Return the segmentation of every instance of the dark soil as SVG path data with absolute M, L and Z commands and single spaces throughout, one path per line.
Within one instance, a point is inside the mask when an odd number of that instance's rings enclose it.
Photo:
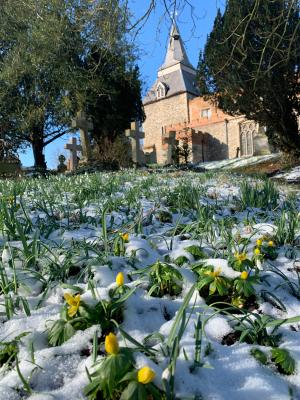
M 230 346 L 237 342 L 239 340 L 241 333 L 242 332 L 233 331 L 235 332 L 232 332 L 223 337 L 221 344 L 224 345 Z

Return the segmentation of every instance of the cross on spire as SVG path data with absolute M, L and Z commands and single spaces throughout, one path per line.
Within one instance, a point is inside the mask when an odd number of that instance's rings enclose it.
M 188 67 L 193 69 L 193 68 L 189 60 L 182 40 L 180 34 L 179 30 L 176 23 L 173 18 L 173 21 L 170 33 L 168 46 L 167 51 L 165 58 L 164 64 L 160 68 L 161 71 L 177 64 L 182 64 Z

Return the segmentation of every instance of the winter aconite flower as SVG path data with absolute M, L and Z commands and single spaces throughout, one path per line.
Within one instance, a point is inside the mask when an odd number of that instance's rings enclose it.
M 129 239 L 129 234 L 127 233 L 125 233 L 121 235 L 122 238 L 125 243 L 128 243 Z
M 269 241 L 268 244 L 269 247 L 274 247 L 274 242 L 273 241 Z
M 261 247 L 263 242 L 263 240 L 261 239 L 257 239 L 256 241 L 256 245 L 259 247 Z
M 243 271 L 240 276 L 240 279 L 245 280 L 248 278 L 248 272 L 247 271 Z
M 213 278 L 214 278 L 218 277 L 221 273 L 222 272 L 221 268 L 216 269 L 218 270 L 213 271 L 209 271 L 205 272 L 205 274 L 212 277 Z
M 255 248 L 254 250 L 254 254 L 257 256 L 261 254 L 260 249 L 259 248 Z
M 124 276 L 122 272 L 119 272 L 116 277 L 116 283 L 118 287 L 119 285 L 119 287 L 124 285 Z
M 105 338 L 105 351 L 109 354 L 114 354 L 114 355 L 118 354 L 119 350 L 119 346 L 117 338 L 113 333 L 109 333 Z
M 240 263 L 246 260 L 247 258 L 247 254 L 245 253 L 235 253 L 234 255 L 238 262 Z
M 144 367 L 138 370 L 137 378 L 139 383 L 146 384 L 152 382 L 155 377 L 155 372 L 147 366 Z
M 217 277 L 221 274 L 222 271 L 221 268 L 218 268 L 218 269 L 214 271 L 210 274 L 212 274 L 212 277 L 216 278 Z
M 64 296 L 65 300 L 70 307 L 68 309 L 68 313 L 69 317 L 73 317 L 77 313 L 80 303 L 80 294 L 78 294 L 74 296 L 68 293 L 65 293 Z

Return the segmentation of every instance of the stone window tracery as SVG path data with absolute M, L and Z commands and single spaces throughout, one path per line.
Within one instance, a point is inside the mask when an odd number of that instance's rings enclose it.
M 253 137 L 256 132 L 257 132 L 256 123 L 254 122 L 246 122 L 248 123 L 244 123 L 240 124 L 240 152 L 241 156 L 248 156 L 253 155 L 254 151 L 253 142 Z

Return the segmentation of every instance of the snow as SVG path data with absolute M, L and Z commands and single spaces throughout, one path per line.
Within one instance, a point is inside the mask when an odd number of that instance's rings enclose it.
M 253 156 L 238 158 L 222 160 L 223 161 L 206 162 L 197 164 L 198 167 L 201 167 L 207 170 L 215 170 L 222 169 L 226 170 L 243 167 L 247 166 L 254 165 L 264 162 L 273 160 L 277 160 L 280 156 L 279 154 L 269 154 L 271 155 L 257 156 Z
M 75 293 L 74 285 L 82 290 L 81 299 L 92 307 L 98 300 L 109 300 L 109 290 L 116 288 L 116 275 L 122 271 L 127 286 L 136 290 L 125 302 L 122 329 L 140 343 L 150 334 L 157 333 L 162 334 L 162 342 L 152 346 L 159 353 L 156 362 L 138 350 L 134 354 L 137 369 L 147 365 L 156 372 L 155 384 L 161 387 L 161 378 L 169 375 L 168 366 L 169 358 L 163 355 L 161 348 L 165 346 L 186 296 L 197 280 L 197 276 L 191 268 L 195 265 L 210 265 L 223 276 L 232 279 L 239 277 L 241 272 L 233 270 L 227 259 L 227 243 L 219 229 L 222 222 L 231 221 L 227 234 L 232 236 L 232 252 L 244 250 L 251 259 L 257 239 L 265 235 L 275 236 L 277 228 L 274 219 L 281 211 L 280 207 L 287 194 L 283 190 L 278 210 L 267 212 L 257 209 L 240 210 L 238 202 L 240 180 L 213 174 L 152 174 L 124 171 L 117 174 L 88 175 L 70 178 L 55 177 L 47 181 L 38 180 L 24 185 L 23 199 L 35 228 L 26 236 L 30 244 L 37 231 L 40 247 L 38 256 L 32 266 L 25 265 L 26 259 L 22 243 L 17 236 L 9 238 L 3 233 L 1 244 L 2 265 L 11 281 L 16 273 L 19 284 L 18 295 L 27 299 L 31 315 L 26 315 L 22 307 L 17 307 L 10 320 L 5 313 L 4 296 L 0 291 L 0 343 L 12 340 L 21 333 L 28 332 L 21 340 L 19 346 L 19 366 L 22 374 L 30 383 L 32 394 L 26 393 L 14 364 L 9 368 L 0 368 L 0 400 L 67 400 L 72 399 L 85 400 L 83 389 L 88 383 L 86 369 L 93 371 L 92 344 L 95 331 L 101 336 L 101 327 L 96 325 L 77 333 L 61 346 L 49 347 L 46 330 L 50 322 L 59 319 L 65 293 Z M 180 339 L 180 352 L 176 361 L 175 388 L 178 398 L 194 398 L 197 394 L 206 400 L 251 400 L 255 399 L 290 400 L 289 387 L 295 400 L 300 398 L 300 353 L 299 346 L 300 322 L 279 327 L 282 337 L 279 346 L 288 349 L 296 362 L 296 372 L 290 376 L 279 374 L 274 365 L 263 366 L 251 356 L 250 351 L 254 346 L 268 352 L 271 348 L 236 342 L 231 346 L 222 344 L 223 339 L 233 331 L 231 315 L 226 315 L 209 308 L 196 289 L 186 309 L 186 327 Z M 270 270 L 270 263 L 297 285 L 297 275 L 295 271 L 300 254 L 298 246 L 278 246 L 278 258 L 272 261 L 262 260 L 259 265 L 261 281 L 256 285 L 258 308 L 255 313 L 271 315 L 275 318 L 288 318 L 300 315 L 300 303 L 280 276 Z M 168 263 L 182 274 L 182 292 L 176 296 L 152 297 L 148 295 L 148 278 L 133 273 L 152 265 L 159 260 Z M 197 209 L 179 208 L 172 196 L 173 190 L 185 185 L 199 187 L 199 204 L 210 210 L 212 216 L 207 226 L 202 226 L 202 220 Z M 208 169 L 224 169 L 272 159 L 273 155 L 200 165 Z M 96 180 L 101 190 L 90 198 L 85 199 L 81 219 L 76 197 L 79 188 L 88 190 Z M 40 185 L 52 196 L 54 217 L 40 209 L 38 203 Z M 195 327 L 200 317 L 202 325 L 200 366 L 193 368 L 195 355 Z M 113 254 L 113 241 L 126 231 L 129 235 L 124 254 Z M 105 254 L 103 237 L 102 214 L 109 198 L 110 206 L 105 217 L 108 235 L 109 255 Z M 261 290 L 269 291 L 281 300 L 287 310 L 281 310 L 269 300 L 261 298 Z M 198 259 L 186 250 L 191 246 L 199 247 L 206 258 Z M 172 222 L 160 222 L 156 213 L 163 210 L 171 214 Z M 119 346 L 136 347 L 118 332 Z M 78 267 L 82 275 L 67 275 L 68 268 Z M 176 265 L 176 260 L 184 255 L 186 262 L 180 266 Z M 11 255 L 9 244 L 17 268 L 10 267 Z M 14 300 L 17 296 L 13 286 L 9 293 Z M 300 212 L 300 201 L 296 199 L 296 208 Z M 112 192 L 106 196 L 106 184 Z M 183 234 L 174 231 L 187 228 Z M 34 363 L 30 362 L 34 347 Z M 211 351 L 204 355 L 209 344 Z M 295 252 L 289 257 L 289 248 Z M 49 282 L 48 292 L 44 289 Z M 236 242 L 238 235 L 242 242 Z
M 275 176 L 276 179 L 281 179 L 286 181 L 289 183 L 300 183 L 300 166 L 298 166 L 293 168 L 289 171 L 280 173 Z

